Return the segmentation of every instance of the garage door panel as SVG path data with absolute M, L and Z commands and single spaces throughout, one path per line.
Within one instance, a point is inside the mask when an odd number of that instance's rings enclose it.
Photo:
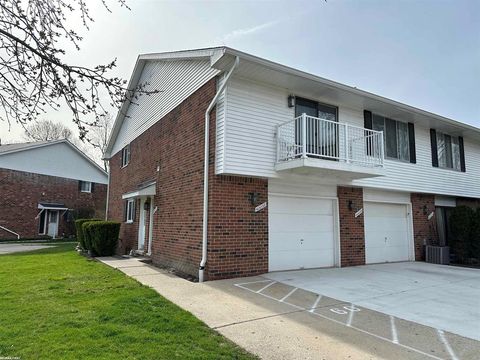
M 269 199 L 269 211 L 272 211 L 273 213 L 296 214 L 308 214 L 331 215 L 333 214 L 333 208 L 332 201 L 323 199 L 307 198 L 288 197 L 274 196 L 270 196 Z
M 330 232 L 317 232 L 281 233 L 273 232 L 271 235 L 277 240 L 270 244 L 270 250 L 274 251 L 281 250 L 301 251 L 303 249 L 308 249 L 312 250 L 319 249 L 333 249 L 333 234 Z
M 272 229 L 276 229 L 273 231 L 284 232 L 290 232 L 294 233 L 300 231 L 312 232 L 317 231 L 333 231 L 333 224 L 331 216 L 319 215 L 312 215 L 288 214 L 278 213 L 271 217 L 271 223 Z
M 407 206 L 403 204 L 366 203 L 364 216 L 365 222 L 365 233 L 366 263 L 375 263 L 399 261 L 408 261 L 410 244 L 408 234 Z
M 391 217 L 397 218 L 406 217 L 406 209 L 405 205 L 401 204 L 390 204 L 372 203 L 367 205 L 364 207 L 368 208 L 369 216 L 373 218 L 378 217 L 386 217 L 393 218 Z
M 331 254 L 327 251 L 324 252 L 314 253 L 304 250 L 306 251 L 299 251 L 294 255 L 289 251 L 280 251 L 272 252 L 269 257 L 270 263 L 270 271 L 289 270 L 307 268 L 312 268 L 319 267 L 318 264 L 323 263 L 330 261 Z
M 329 199 L 310 198 L 275 195 L 269 195 L 269 271 L 334 266 L 334 231 L 333 201 Z
M 405 231 L 406 225 L 406 218 L 381 217 L 371 217 L 365 221 L 366 225 L 368 226 L 372 224 L 370 231 L 375 232 Z

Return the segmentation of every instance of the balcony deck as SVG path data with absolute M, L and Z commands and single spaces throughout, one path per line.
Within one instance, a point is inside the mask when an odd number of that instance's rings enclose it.
M 363 128 L 351 125 L 309 116 L 304 114 L 277 127 L 277 160 L 275 166 L 276 171 L 288 171 L 298 173 L 317 173 L 321 175 L 329 175 L 351 179 L 358 179 L 385 175 L 384 162 L 383 132 Z

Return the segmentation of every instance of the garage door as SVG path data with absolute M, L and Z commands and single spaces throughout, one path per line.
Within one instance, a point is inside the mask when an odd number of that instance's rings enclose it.
M 408 261 L 410 252 L 410 244 L 408 232 L 408 223 L 407 206 L 402 204 L 365 203 L 364 208 L 366 259 L 366 263 L 379 263 L 401 261 Z
M 334 266 L 334 231 L 333 200 L 299 197 L 291 197 L 276 195 L 269 195 L 269 267 L 270 271 Z

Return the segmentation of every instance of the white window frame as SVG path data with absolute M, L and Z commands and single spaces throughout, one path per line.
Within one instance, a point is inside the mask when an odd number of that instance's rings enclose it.
M 122 150 L 122 168 L 125 167 L 129 164 L 130 160 L 130 144 L 127 144 Z
M 133 223 L 134 219 L 135 211 L 135 200 L 133 199 L 128 199 L 126 205 L 126 223 Z
M 83 193 L 91 193 L 92 187 L 92 182 L 86 181 L 80 181 L 80 191 Z M 89 185 L 85 187 L 87 188 L 84 188 L 84 185 Z

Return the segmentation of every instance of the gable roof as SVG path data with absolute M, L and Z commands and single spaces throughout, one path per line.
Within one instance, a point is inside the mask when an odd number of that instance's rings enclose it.
M 64 144 L 70 148 L 76 153 L 80 155 L 83 158 L 88 161 L 89 165 L 96 170 L 101 172 L 104 177 L 107 178 L 107 172 L 102 168 L 93 160 L 67 139 L 59 139 L 61 140 L 43 141 L 34 142 L 16 143 L 0 145 L 0 157 L 16 153 L 38 149 L 47 147 L 59 144 Z
M 365 109 L 373 110 L 378 109 L 390 109 L 397 110 L 401 114 L 411 114 L 411 122 L 421 121 L 432 127 L 437 126 L 438 122 L 445 125 L 446 129 L 455 131 L 459 129 L 480 141 L 480 128 L 439 115 L 372 93 L 287 66 L 234 49 L 224 46 L 199 49 L 147 54 L 142 54 L 138 57 L 127 88 L 132 91 L 137 85 L 145 63 L 149 61 L 209 58 L 211 67 L 221 71 L 227 71 L 237 56 L 240 60 L 240 66 L 236 69 L 236 74 L 254 78 L 259 81 L 269 83 L 287 88 L 293 87 L 295 83 L 313 86 L 323 86 L 336 91 L 335 95 L 341 94 L 345 98 L 364 106 Z M 127 99 L 123 104 L 117 115 L 104 156 L 104 158 L 108 158 L 112 155 L 111 151 L 116 138 L 125 118 L 130 103 Z M 279 73 L 284 78 L 279 80 L 279 76 L 271 76 Z

